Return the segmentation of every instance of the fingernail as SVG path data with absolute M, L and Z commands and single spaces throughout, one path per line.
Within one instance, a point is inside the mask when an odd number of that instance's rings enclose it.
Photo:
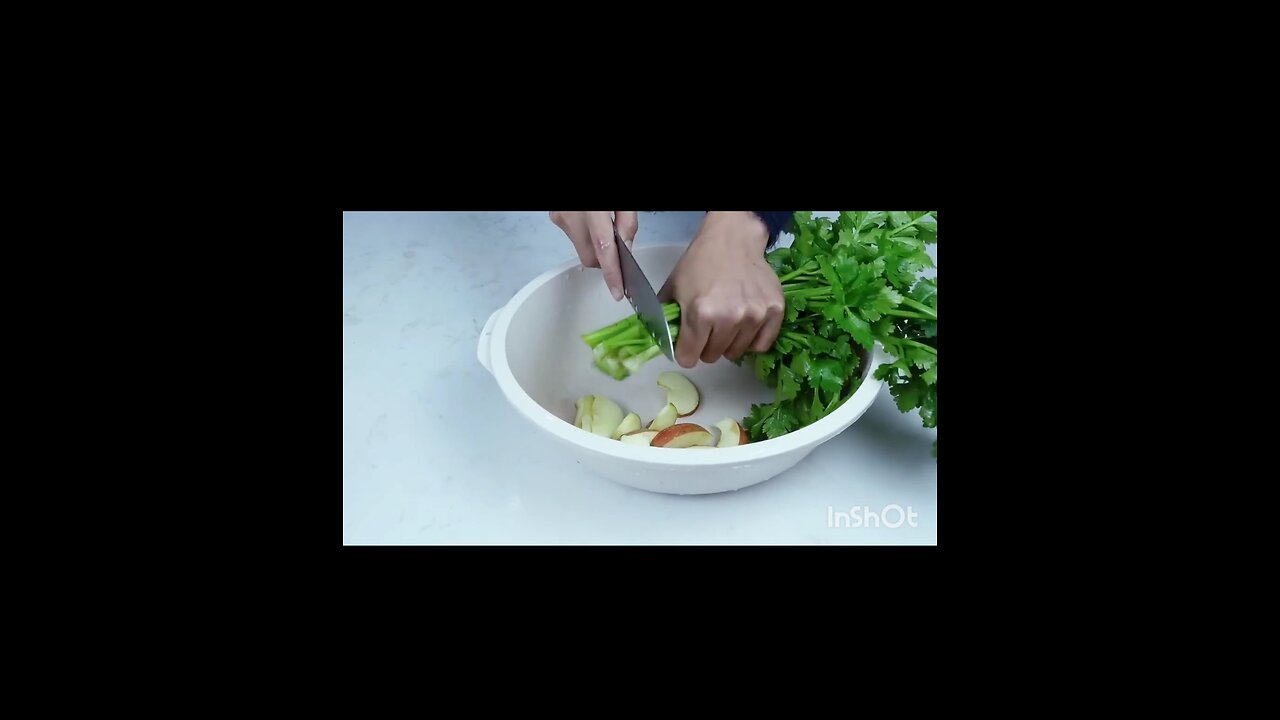
M 615 301 L 619 301 L 622 299 L 622 295 L 620 291 L 615 288 L 611 288 L 611 292 Z

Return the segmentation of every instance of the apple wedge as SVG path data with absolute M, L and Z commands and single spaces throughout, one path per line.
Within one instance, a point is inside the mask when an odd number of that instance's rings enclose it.
M 672 371 L 664 371 L 658 376 L 657 384 L 667 392 L 668 403 L 675 406 L 678 416 L 683 417 L 690 415 L 696 410 L 699 404 L 699 395 L 697 389 L 687 377 Z
M 589 420 L 593 398 L 594 396 L 588 395 L 579 399 L 576 404 L 577 411 L 574 423 L 576 427 L 590 431 Z
M 650 430 L 662 431 L 674 425 L 678 415 L 677 408 L 669 402 L 658 414 L 649 426 Z
M 658 431 L 641 429 L 621 435 L 619 439 L 622 442 L 628 444 L 647 447 L 651 445 L 652 439 L 660 433 Z
M 626 415 L 618 426 L 610 436 L 614 439 L 619 439 L 621 435 L 642 429 L 641 418 L 633 412 Z
M 578 411 L 577 426 L 589 432 L 605 437 L 615 437 L 614 432 L 623 421 L 623 413 L 621 407 L 617 403 L 606 397 L 595 395 L 583 397 L 579 402 Z
M 712 434 L 700 425 L 689 423 L 682 423 L 673 425 L 659 432 L 651 441 L 651 447 L 685 448 L 700 445 L 712 445 Z
M 590 412 L 591 422 L 590 431 L 598 435 L 612 438 L 615 430 L 622 422 L 624 415 L 620 406 L 612 400 L 606 397 L 595 395 Z
M 716 423 L 716 427 L 720 432 L 720 439 L 717 447 L 732 447 L 749 443 L 749 437 L 745 429 L 741 427 L 737 421 L 731 418 L 727 418 Z

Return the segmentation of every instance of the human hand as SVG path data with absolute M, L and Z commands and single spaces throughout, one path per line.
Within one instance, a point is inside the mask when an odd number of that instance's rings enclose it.
M 638 229 L 638 217 L 635 211 L 617 211 L 615 220 L 608 212 L 551 211 L 550 220 L 563 230 L 572 242 L 584 267 L 602 268 L 606 283 L 615 300 L 621 300 L 623 296 L 623 285 L 617 250 L 614 239 L 615 227 L 619 237 L 631 248 Z
M 686 253 L 672 272 L 664 301 L 674 299 L 681 306 L 681 324 L 676 350 L 676 360 L 682 367 L 693 368 L 699 359 L 708 364 L 722 357 L 735 361 L 747 351 L 766 352 L 773 344 L 781 327 L 785 305 L 780 281 L 763 257 L 769 236 L 765 223 L 752 212 L 709 212 Z

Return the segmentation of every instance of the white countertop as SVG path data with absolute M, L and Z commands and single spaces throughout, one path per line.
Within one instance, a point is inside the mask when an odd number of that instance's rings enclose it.
M 937 431 L 923 428 L 916 413 L 900 414 L 886 390 L 862 418 L 783 475 L 737 492 L 700 496 L 650 494 L 594 476 L 550 446 L 550 440 L 516 415 L 476 356 L 477 339 L 486 319 L 535 276 L 575 256 L 571 243 L 543 212 L 483 212 L 475 213 L 346 213 L 343 217 L 343 544 L 937 544 L 937 465 L 929 451 Z M 701 213 L 641 213 L 637 243 L 688 243 L 701 218 Z M 901 515 L 914 511 L 915 528 Z

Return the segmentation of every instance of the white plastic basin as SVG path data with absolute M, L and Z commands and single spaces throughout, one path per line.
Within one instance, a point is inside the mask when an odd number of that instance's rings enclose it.
M 582 335 L 617 321 L 632 313 L 629 303 L 612 299 L 598 269 L 583 269 L 575 259 L 534 279 L 489 318 L 479 338 L 478 359 L 491 373 L 511 406 L 535 429 L 556 442 L 566 455 L 604 478 L 647 491 L 678 494 L 704 494 L 735 490 L 768 480 L 794 466 L 811 452 L 858 420 L 878 396 L 882 383 L 871 376 L 870 370 L 889 360 L 878 345 L 862 370 L 864 382 L 849 400 L 823 420 L 780 437 L 737 447 L 697 450 L 630 446 L 577 428 L 574 424 L 577 398 L 590 394 L 611 397 L 627 412 L 635 411 L 646 426 L 666 403 L 665 393 L 655 380 L 664 369 L 685 374 L 697 387 L 703 400 L 695 413 L 678 421 L 697 423 L 716 434 L 713 425 L 727 416 L 741 421 L 754 403 L 770 403 L 774 393 L 757 379 L 748 362 L 739 367 L 726 360 L 685 369 L 659 355 L 626 380 L 617 381 L 597 369 Z M 676 245 L 638 246 L 633 252 L 650 279 L 666 278 L 686 248 Z

